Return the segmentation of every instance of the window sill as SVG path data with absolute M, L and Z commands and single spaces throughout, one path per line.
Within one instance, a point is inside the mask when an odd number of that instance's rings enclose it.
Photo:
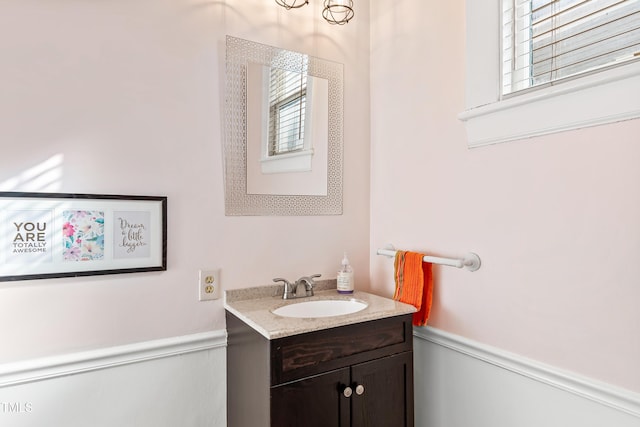
M 640 75 L 640 61 L 630 64 L 553 86 L 467 110 L 459 114 L 458 118 L 464 122 L 467 130 L 469 148 L 528 138 L 592 126 L 632 119 L 640 117 Z
M 312 170 L 312 165 L 313 149 L 302 150 L 261 159 L 261 173 L 268 174 L 298 172 L 307 172 Z

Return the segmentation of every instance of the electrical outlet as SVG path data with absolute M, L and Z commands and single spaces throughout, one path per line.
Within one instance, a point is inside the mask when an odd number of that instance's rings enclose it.
M 221 287 L 220 280 L 220 269 L 211 269 L 207 270 L 200 270 L 199 273 L 198 289 L 199 295 L 199 300 L 202 301 L 212 300 L 220 298 Z

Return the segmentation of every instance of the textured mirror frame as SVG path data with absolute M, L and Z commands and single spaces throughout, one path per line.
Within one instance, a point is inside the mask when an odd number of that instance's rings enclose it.
M 224 138 L 225 212 L 226 216 L 288 216 L 317 215 L 342 215 L 343 87 L 343 64 L 309 56 L 307 73 L 328 80 L 328 131 L 327 196 L 299 195 L 247 194 L 247 69 L 250 62 L 301 72 L 301 58 L 304 54 L 290 51 L 233 37 L 226 36 L 226 79 L 224 113 Z

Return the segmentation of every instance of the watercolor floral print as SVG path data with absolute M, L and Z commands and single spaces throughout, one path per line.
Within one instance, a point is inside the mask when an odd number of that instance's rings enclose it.
M 104 260 L 104 212 L 100 211 L 81 211 L 63 211 L 63 224 L 62 228 L 63 238 L 63 259 L 66 261 L 79 261 L 100 260 Z

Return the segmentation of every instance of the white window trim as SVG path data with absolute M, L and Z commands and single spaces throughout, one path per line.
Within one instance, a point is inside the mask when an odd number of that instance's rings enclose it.
M 262 174 L 273 174 L 299 172 L 308 172 L 312 171 L 312 163 L 314 151 L 313 146 L 313 126 L 314 118 L 312 113 L 314 110 L 313 105 L 314 97 L 313 78 L 307 80 L 305 93 L 306 103 L 303 138 L 303 146 L 301 150 L 281 154 L 269 155 L 269 121 L 270 103 L 269 99 L 270 75 L 270 67 L 266 66 L 262 66 L 263 85 L 262 90 L 262 127 L 261 156 L 260 161 Z
M 464 122 L 467 130 L 469 148 L 499 143 L 631 119 L 640 117 L 640 62 L 635 62 L 540 89 L 501 100 L 500 95 L 500 24 L 500 0 L 466 0 L 466 110 L 457 117 Z
M 260 161 L 261 163 L 261 171 L 266 174 L 279 173 L 302 172 L 307 172 L 312 170 L 312 164 L 313 148 L 273 156 L 263 156 Z

